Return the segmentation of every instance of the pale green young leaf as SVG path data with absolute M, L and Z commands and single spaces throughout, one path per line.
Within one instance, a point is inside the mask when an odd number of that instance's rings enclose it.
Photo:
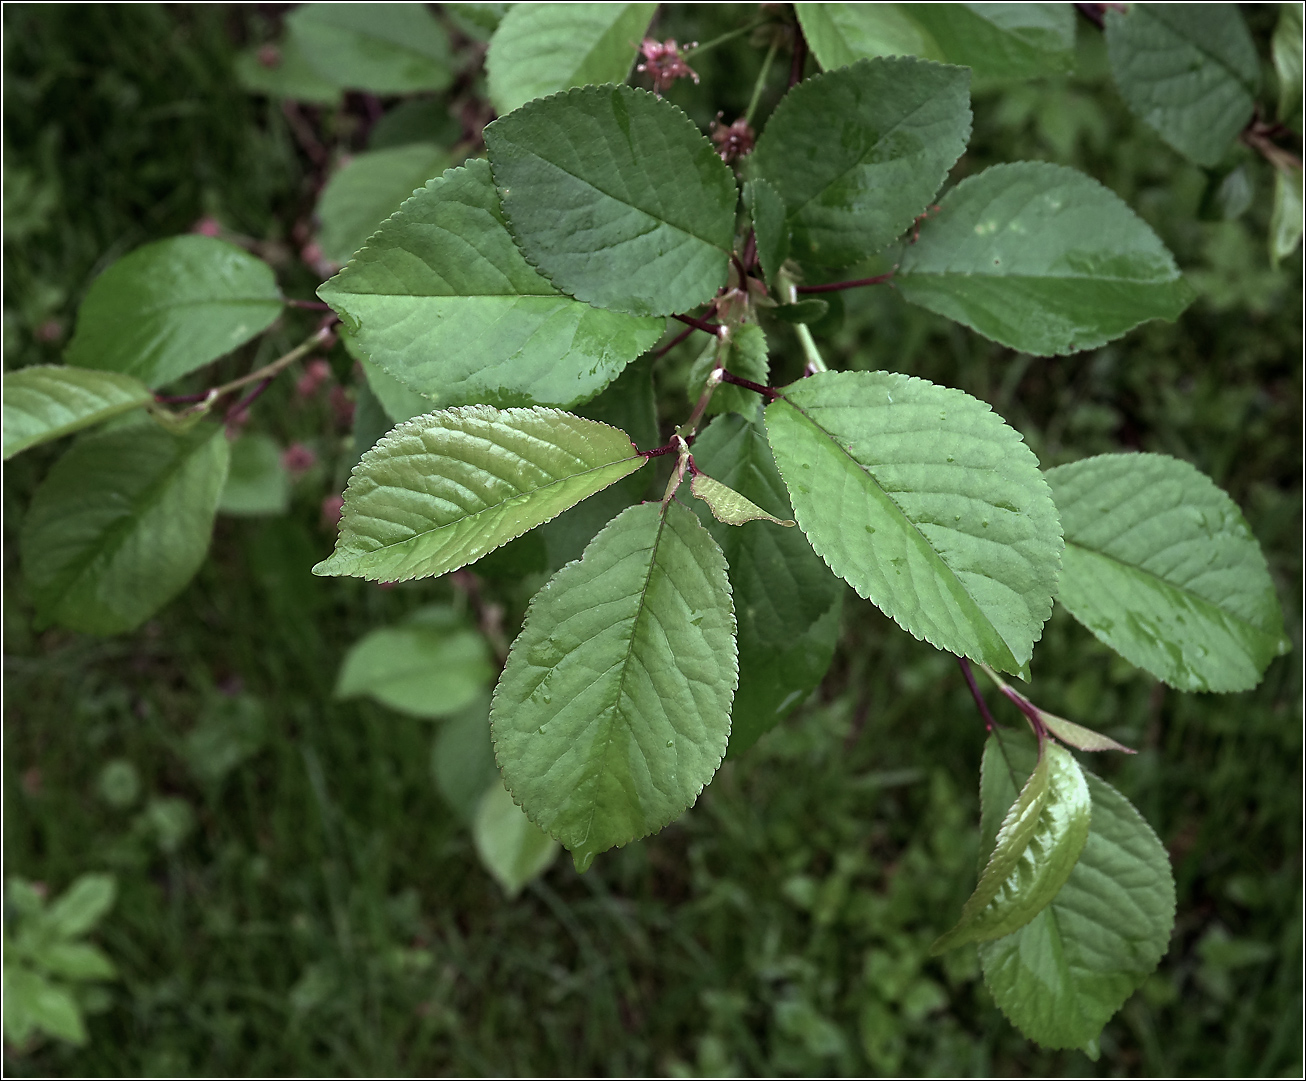
M 400 581 L 443 574 L 464 566 L 640 468 L 645 462 L 623 432 L 607 425 L 546 408 L 500 410 L 487 406 L 464 406 L 428 414 L 396 426 L 361 458 L 349 481 L 335 553 L 313 569 L 318 575 L 348 575 L 379 581 Z
M 282 301 L 272 270 L 267 264 L 224 240 L 189 234 L 146 244 L 114 263 L 93 282 L 78 312 L 76 331 L 64 357 L 69 365 L 120 372 L 138 378 L 153 389 L 172 382 L 249 341 L 268 327 L 282 311 Z
M 1140 815 L 1119 792 L 1090 773 L 1085 775 L 1092 806 L 1090 832 L 1077 864 L 1054 900 L 1018 932 L 980 945 L 979 952 L 986 983 L 1007 1018 L 1029 1038 L 1049 1048 L 1085 1047 L 1095 1040 L 1105 1023 L 1153 970 L 1167 949 L 1175 913 L 1174 885 L 1166 850 Z M 999 818 L 1034 765 L 1033 749 L 1011 737 L 1004 740 L 1006 756 L 994 735 L 985 747 L 981 796 L 985 820 Z
M 1114 454 L 1094 457 L 1050 470 L 1046 476 L 1061 516 L 1066 540 L 1059 601 L 1111 649 L 1179 690 L 1232 692 L 1254 688 L 1272 659 L 1289 648 L 1278 599 L 1263 554 L 1244 517 L 1229 497 L 1189 463 L 1156 454 Z
M 361 350 L 383 371 L 432 400 L 432 407 L 476 403 L 504 406 L 542 404 L 570 405 L 592 398 L 632 360 L 654 345 L 665 329 L 663 320 L 603 311 L 561 294 L 526 263 L 508 231 L 486 161 L 472 161 L 426 184 L 393 215 L 344 269 L 317 291 L 351 329 Z
M 452 80 L 451 55 L 446 33 L 425 5 L 400 3 L 309 3 L 298 8 L 286 18 L 288 37 L 321 77 L 341 87 L 384 95 L 444 90 Z
M 1042 722 L 1055 737 L 1070 746 L 1082 751 L 1093 752 L 1113 750 L 1129 754 L 1137 753 L 1134 750 L 1103 734 L 1040 709 L 1039 715 Z
M 331 262 L 344 264 L 375 233 L 382 223 L 431 178 L 440 176 L 450 164 L 448 154 L 434 145 L 421 142 L 358 154 L 331 177 L 321 194 L 316 211 L 320 224 L 318 239 L 324 257 Z
M 731 328 L 726 338 L 709 344 L 692 366 L 686 381 L 689 401 L 695 403 L 704 391 L 708 377 L 719 361 L 726 371 L 766 387 L 769 377 L 768 345 L 762 328 L 755 324 L 740 324 Z M 707 407 L 707 415 L 733 411 L 751 417 L 756 411 L 759 400 L 758 392 L 723 383 L 718 385 Z
M 80 1010 L 70 992 L 23 966 L 5 964 L 3 976 L 4 985 L 3 1006 L 5 1036 L 11 1042 L 20 1044 L 27 1040 L 34 1029 L 78 1046 L 86 1042 L 87 1034 Z
M 560 290 L 595 306 L 642 316 L 671 315 L 707 302 L 725 282 L 734 235 L 737 192 L 734 174 L 687 115 L 669 102 L 641 89 L 612 85 L 574 89 L 526 105 L 485 128 L 485 138 L 494 177 L 513 234 L 528 260 Z
M 443 722 L 433 744 L 431 766 L 436 785 L 441 795 L 460 820 L 469 826 L 473 823 L 482 796 L 492 784 L 502 787 L 502 781 L 495 761 L 489 723 L 490 696 L 487 692 L 466 708 Z
M 780 722 L 815 689 L 831 663 L 836 642 L 845 588 L 811 548 L 801 530 L 752 525 L 741 528 L 729 527 L 700 511 L 700 516 L 726 555 L 736 611 L 740 682 L 733 704 L 728 755 L 735 756 L 750 748 L 760 736 Z M 761 422 L 759 405 L 755 405 L 749 421 L 735 413 L 716 418 L 696 438 L 693 449 L 695 463 L 782 521 L 794 516 L 789 497 L 776 468 Z
M 1090 826 L 1090 797 L 1084 776 L 1076 760 L 1059 745 L 1046 743 L 1042 757 L 998 830 L 995 848 L 957 925 L 935 942 L 930 952 L 936 954 L 961 945 L 1004 937 L 1026 925 L 1051 902 L 1071 874 L 1088 838 Z
M 149 402 L 154 398 L 149 388 L 133 377 L 113 372 L 102 372 L 64 366 L 33 366 L 5 373 L 3 380 L 3 456 L 5 460 L 26 449 L 96 424 Z
M 569 849 L 583 871 L 598 853 L 661 829 L 691 805 L 720 765 L 729 736 L 731 703 L 737 679 L 734 615 L 724 556 L 691 511 L 674 502 L 629 507 L 593 539 L 580 561 L 566 565 L 534 598 L 496 690 L 491 719 L 496 756 L 511 794 L 539 826 Z
M 485 637 L 455 621 L 416 618 L 397 626 L 376 628 L 352 646 L 343 660 L 334 694 L 343 699 L 365 695 L 405 714 L 429 718 L 448 717 L 468 708 L 488 690 L 493 671 Z
M 1127 10 L 1106 10 L 1105 33 L 1110 66 L 1117 87 L 1133 113 L 1154 129 L 1168 144 L 1199 165 L 1214 166 L 1252 116 L 1259 79 L 1259 58 L 1238 6 L 1224 3 L 1188 4 L 1133 3 Z
M 231 444 L 229 469 L 218 505 L 218 512 L 234 516 L 267 516 L 283 514 L 289 509 L 291 479 L 282 461 L 282 448 L 269 436 L 262 433 L 248 433 L 240 436 Z
M 1075 33 L 1075 13 L 1071 5 L 1063 3 L 975 3 L 967 4 L 904 4 L 899 7 L 925 31 L 937 46 L 940 60 L 972 68 L 977 75 L 1005 78 L 1023 78 L 1071 71 L 1074 65 Z
M 694 496 L 704 501 L 718 521 L 733 526 L 740 526 L 753 521 L 767 521 L 783 527 L 791 527 L 797 524 L 792 520 L 783 520 L 770 514 L 738 492 L 702 473 L 697 473 L 691 479 L 691 491 Z
M 971 131 L 968 70 L 909 58 L 876 58 L 803 81 L 784 97 L 770 118 L 753 155 L 754 174 L 772 184 L 786 203 L 792 254 L 801 261 L 829 267 L 847 266 L 870 256 L 901 235 L 926 208 L 967 144 Z
M 89 873 L 81 876 L 47 908 L 42 918 L 44 926 L 57 938 L 70 939 L 82 936 L 94 928 L 113 905 L 116 895 L 116 884 L 113 877 L 105 874 Z
M 1275 266 L 1284 258 L 1292 254 L 1301 243 L 1304 223 L 1303 170 L 1299 167 L 1294 167 L 1286 172 L 1276 168 L 1273 206 L 1270 227 L 1270 252 L 1271 264 Z
M 756 178 L 744 186 L 744 198 L 753 226 L 758 259 L 768 284 L 774 284 L 776 276 L 789 255 L 790 243 L 789 226 L 787 220 L 787 209 L 783 198 L 773 185 L 761 178 Z
M 221 428 L 206 423 L 177 436 L 150 423 L 81 438 L 53 467 L 34 496 L 19 538 L 24 574 L 42 619 L 88 633 L 111 634 L 134 629 L 177 594 L 194 575 L 206 553 L 228 465 L 228 443 Z
M 769 440 L 803 532 L 832 570 L 914 635 L 942 649 L 1011 673 L 1023 671 L 1053 604 L 1062 544 L 1056 509 L 1032 451 L 987 405 L 961 391 L 886 372 L 823 372 L 790 385 L 765 411 Z
M 1286 123 L 1301 115 L 1303 107 L 1303 33 L 1303 12 L 1306 5 L 1298 1 L 1279 4 L 1279 17 L 1271 42 L 1272 57 L 1279 85 L 1278 121 Z
M 275 98 L 285 98 L 322 105 L 336 105 L 343 94 L 339 84 L 322 76 L 308 59 L 298 41 L 288 34 L 279 44 L 250 47 L 237 54 L 233 63 L 237 80 L 245 90 Z
M 473 839 L 481 863 L 492 875 L 510 899 L 517 897 L 523 888 L 552 865 L 559 853 L 559 844 L 530 820 L 496 777 L 480 800 L 472 827 Z
M 494 32 L 485 61 L 490 99 L 499 115 L 509 113 L 529 101 L 577 86 L 625 82 L 638 52 L 638 46 L 658 5 L 651 3 L 517 3 L 510 8 Z
M 1017 350 L 1043 356 L 1070 353 L 1102 345 L 1150 318 L 1175 319 L 1195 296 L 1157 235 L 1110 190 L 1074 169 L 1045 163 L 1025 162 L 994 166 L 958 184 L 940 202 L 941 211 L 922 224 L 919 239 L 904 248 L 894 282 L 906 299 L 971 327 L 982 335 Z

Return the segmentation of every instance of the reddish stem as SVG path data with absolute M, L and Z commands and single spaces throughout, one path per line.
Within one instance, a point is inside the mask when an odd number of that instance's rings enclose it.
M 781 393 L 774 389 L 737 376 L 723 368 L 720 373 L 721 382 L 742 387 L 756 392 L 764 396 L 769 402 L 781 397 Z
M 965 657 L 957 656 L 956 659 L 973 697 L 989 732 L 994 732 L 995 722 L 979 689 L 968 661 Z
M 800 25 L 796 21 L 793 26 L 794 40 L 790 73 L 788 87 L 792 88 L 802 80 L 808 52 L 808 46 Z
M 723 328 L 721 324 L 712 323 L 703 321 L 691 316 L 682 314 L 676 314 L 671 317 L 686 324 L 691 327 L 716 336 Z
M 888 281 L 894 277 L 895 272 L 891 270 L 885 274 L 863 279 L 813 285 L 800 285 L 795 287 L 796 292 L 802 294 L 840 291 L 858 287 L 882 284 Z
M 318 301 L 304 300 L 290 298 L 285 300 L 286 304 L 291 307 L 305 310 L 320 311 L 331 311 L 330 306 L 323 302 Z

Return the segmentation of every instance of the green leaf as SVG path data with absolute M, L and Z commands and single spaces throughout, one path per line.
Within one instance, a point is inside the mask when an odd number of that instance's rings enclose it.
M 486 693 L 470 706 L 442 723 L 432 749 L 432 770 L 439 793 L 461 821 L 470 826 L 474 822 L 478 806 L 484 794 L 492 784 L 502 788 L 502 780 L 495 762 L 489 723 L 490 695 Z
M 514 5 L 510 3 L 494 2 L 484 3 L 445 3 L 441 5 L 442 9 L 460 31 L 477 42 L 489 40 L 506 14 Z
M 932 955 L 969 943 L 988 941 L 1011 934 L 1028 923 L 1051 902 L 1071 874 L 1088 838 L 1090 826 L 1090 796 L 1085 778 L 1075 758 L 1057 744 L 1046 743 L 1042 757 L 998 830 L 994 849 L 972 896 L 968 899 L 958 924 L 933 944 Z
M 1179 690 L 1240 692 L 1256 686 L 1271 659 L 1288 649 L 1279 602 L 1262 552 L 1240 511 L 1229 497 L 1189 463 L 1155 454 L 1114 454 L 1094 457 L 1050 470 L 1046 475 L 1062 519 L 1066 542 L 1059 599 L 1069 612 L 1116 652 Z
M 1131 754 L 1136 753 L 1134 750 L 1094 730 L 1039 709 L 1039 716 L 1050 732 L 1063 742 L 1079 750 L 1090 752 L 1113 750 Z
M 193 576 L 207 552 L 216 509 L 228 469 L 228 444 L 222 429 L 207 423 L 179 436 L 150 424 L 83 437 L 54 465 L 33 498 L 20 537 L 24 574 L 42 617 L 74 630 L 109 635 L 135 628 L 176 595 Z
M 573 89 L 526 105 L 485 128 L 485 138 L 493 173 L 512 232 L 527 259 L 559 289 L 597 307 L 644 316 L 668 315 L 688 310 L 711 299 L 725 281 L 734 235 L 737 190 L 733 173 L 686 114 L 667 101 L 628 85 Z
M 285 19 L 290 38 L 321 77 L 342 87 L 384 95 L 444 90 L 452 80 L 450 48 L 446 35 L 437 20 L 423 5 L 396 3 L 311 3 L 298 8 Z
M 754 174 L 772 183 L 786 203 L 792 254 L 801 261 L 828 267 L 847 266 L 870 256 L 898 237 L 928 205 L 968 143 L 971 127 L 968 70 L 908 58 L 876 58 L 803 81 L 780 101 L 757 144 L 753 157 Z
M 358 344 L 357 339 L 342 324 L 339 328 L 339 337 L 350 357 L 355 360 L 363 372 L 368 389 L 389 420 L 394 423 L 402 422 L 435 410 L 438 406 L 430 398 L 415 391 L 374 364 Z M 376 442 L 374 438 L 367 446 L 358 451 L 359 457 Z M 375 434 L 379 438 L 391 425 L 387 424 Z
M 4 984 L 3 1007 L 6 1039 L 15 1043 L 23 1043 L 34 1029 L 76 1045 L 85 1044 L 87 1035 L 81 1012 L 71 994 L 28 969 L 6 963 L 3 976 Z
M 345 269 L 317 290 L 353 332 L 362 351 L 383 371 L 432 400 L 432 406 L 480 403 L 502 406 L 542 404 L 570 405 L 592 398 L 633 359 L 654 345 L 664 330 L 664 321 L 599 310 L 561 294 L 526 263 L 506 226 L 487 162 L 473 161 L 426 184 L 391 217 Z
M 100 921 L 113 905 L 116 895 L 116 884 L 112 876 L 101 874 L 83 874 L 47 909 L 43 917 L 44 924 L 56 938 L 70 939 L 85 935 Z
M 258 699 L 245 693 L 233 696 L 221 695 L 210 699 L 200 716 L 199 723 L 184 737 L 182 751 L 193 774 L 204 784 L 217 785 L 235 769 L 262 750 L 268 739 L 270 726 L 263 705 Z
M 231 444 L 229 471 L 218 504 L 218 512 L 235 516 L 263 516 L 284 514 L 288 510 L 290 501 L 290 478 L 282 462 L 282 449 L 270 436 L 260 433 L 249 433 L 240 436 Z
M 559 844 L 530 820 L 516 804 L 497 777 L 480 801 L 472 828 L 474 844 L 482 864 L 492 875 L 511 900 L 519 895 L 524 886 L 544 872 L 555 860 L 559 851 Z
M 829 304 L 826 300 L 818 298 L 812 298 L 792 304 L 779 305 L 770 312 L 776 319 L 793 324 L 812 324 L 820 322 L 829 313 Z
M 638 50 L 638 45 L 657 7 L 655 3 L 593 4 L 517 3 L 510 8 L 493 35 L 485 61 L 490 99 L 499 115 L 511 112 L 527 102 L 579 85 L 626 82 Z
M 941 50 L 924 29 L 909 13 L 909 5 L 893 3 L 800 3 L 794 5 L 806 40 L 823 69 L 827 71 L 851 65 L 862 59 L 885 56 L 913 56 L 943 60 Z
M 766 387 L 769 376 L 768 346 L 764 332 L 755 324 L 739 324 L 729 329 L 727 338 L 711 342 L 693 365 L 687 378 L 687 390 L 690 403 L 696 402 L 704 391 L 707 379 L 720 360 L 725 369 L 735 375 Z M 749 389 L 722 383 L 716 388 L 707 408 L 708 415 L 731 411 L 751 417 L 756 411 L 759 400 L 758 393 Z
M 1288 173 L 1276 168 L 1273 208 L 1270 227 L 1270 255 L 1272 265 L 1277 266 L 1280 260 L 1292 254 L 1300 244 L 1303 236 L 1303 170 L 1295 166 Z
M 1006 78 L 1024 78 L 1072 71 L 1074 64 L 1075 36 L 1075 14 L 1071 5 L 1063 3 L 972 3 L 968 4 L 905 4 L 900 6 L 930 35 L 940 51 L 939 58 L 953 64 L 969 66 L 979 75 Z
M 726 556 L 736 609 L 740 681 L 733 705 L 728 755 L 735 756 L 747 750 L 760 736 L 780 722 L 815 689 L 831 663 L 836 642 L 845 588 L 812 550 L 801 531 L 760 525 L 735 528 L 699 514 Z M 776 468 L 760 419 L 760 407 L 755 404 L 750 421 L 735 413 L 717 418 L 694 440 L 694 462 L 782 521 L 793 516 L 788 494 Z
M 765 409 L 769 439 L 803 531 L 830 568 L 912 634 L 944 650 L 1014 673 L 1024 670 L 1052 607 L 1062 544 L 1056 510 L 1032 452 L 989 406 L 962 392 L 906 376 L 882 372 L 824 372 L 795 383 Z
M 352 474 L 346 493 L 339 540 L 331 557 L 313 568 L 318 575 L 349 575 L 379 581 L 400 581 L 443 574 L 464 566 L 640 468 L 646 461 L 619 429 L 547 408 L 497 410 L 488 406 L 465 406 L 432 413 L 398 425 L 365 454 Z
M 117 977 L 116 968 L 108 957 L 99 949 L 89 944 L 77 942 L 54 942 L 46 945 L 41 949 L 38 959 L 39 966 L 51 975 L 75 981 L 107 980 Z
M 440 176 L 450 164 L 447 153 L 434 145 L 421 142 L 358 154 L 332 176 L 322 192 L 316 212 L 321 224 L 318 238 L 324 257 L 333 263 L 345 263 L 375 233 L 382 223 L 431 178 Z
M 1115 789 L 1091 774 L 1085 774 L 1092 806 L 1090 832 L 1078 862 L 1053 902 L 1016 933 L 981 945 L 979 952 L 986 983 L 1003 1012 L 1026 1036 L 1049 1048 L 1084 1047 L 1097 1037 L 1105 1023 L 1153 970 L 1167 949 L 1175 912 L 1174 884 L 1166 851 L 1139 813 Z M 1003 740 L 1016 775 L 1009 773 L 995 735 L 985 747 L 982 793 L 984 815 L 990 819 L 1000 815 L 1033 764 L 1033 751 L 1011 739 Z
M 62 366 L 35 366 L 5 373 L 3 380 L 3 455 L 5 460 L 28 448 L 63 436 L 106 420 L 151 401 L 154 395 L 138 379 L 112 372 L 98 372 Z
M 1301 115 L 1303 106 L 1303 5 L 1300 1 L 1279 4 L 1279 18 L 1271 40 L 1272 57 L 1279 85 L 1278 120 L 1285 123 Z
M 76 331 L 64 357 L 69 365 L 128 373 L 154 388 L 174 381 L 247 342 L 269 327 L 281 312 L 282 301 L 270 266 L 231 244 L 205 236 L 187 234 L 144 245 L 111 265 L 93 282 L 79 310 Z
M 756 178 L 744 186 L 744 198 L 753 226 L 758 258 L 767 282 L 774 285 L 776 276 L 790 252 L 790 234 L 784 199 L 774 186 L 764 179 Z
M 392 708 L 414 716 L 439 718 L 453 715 L 469 707 L 488 687 L 494 672 L 484 637 L 454 621 L 451 626 L 447 620 L 435 622 L 417 619 L 400 626 L 379 628 L 369 633 L 349 650 L 342 664 L 334 695 L 342 699 L 367 695 Z
M 797 524 L 792 520 L 783 520 L 771 515 L 738 492 L 701 472 L 691 478 L 691 493 L 706 503 L 714 516 L 720 522 L 734 526 L 741 526 L 751 521 L 764 520 L 786 528 Z
M 1105 33 L 1110 67 L 1118 89 L 1132 111 L 1161 135 L 1165 142 L 1199 165 L 1216 166 L 1232 141 L 1252 117 L 1259 80 L 1259 59 L 1242 16 L 1234 4 L 1134 4 L 1126 11 L 1106 10 Z
M 263 95 L 325 105 L 336 105 L 341 97 L 341 87 L 336 83 L 320 75 L 294 36 L 288 36 L 278 45 L 265 45 L 246 49 L 235 57 L 234 65 L 237 81 L 245 90 Z
M 675 502 L 629 507 L 593 539 L 579 562 L 568 564 L 534 597 L 495 693 L 491 721 L 497 759 L 512 796 L 538 825 L 570 850 L 582 871 L 598 853 L 661 829 L 693 802 L 718 768 L 726 747 L 737 674 L 734 615 L 724 556 L 692 513 Z
M 1002 344 L 1035 355 L 1058 355 L 1096 347 L 1155 317 L 1174 321 L 1195 296 L 1157 235 L 1112 192 L 1074 169 L 1045 163 L 1024 162 L 994 166 L 954 187 L 940 202 L 940 212 L 922 225 L 919 240 L 904 249 L 894 282 L 907 300 L 957 321 Z

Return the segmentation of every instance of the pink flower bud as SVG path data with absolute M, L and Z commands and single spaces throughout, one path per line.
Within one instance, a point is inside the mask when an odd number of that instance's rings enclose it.
M 310 469 L 317 462 L 317 456 L 311 449 L 301 443 L 294 443 L 283 452 L 281 457 L 282 465 L 293 478 L 297 479 Z

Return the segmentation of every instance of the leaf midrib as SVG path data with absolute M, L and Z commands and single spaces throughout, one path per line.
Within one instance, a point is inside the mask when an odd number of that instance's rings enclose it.
M 1011 656 L 1013 663 L 1019 664 L 1010 645 L 957 575 L 938 552 L 929 540 L 867 467 L 853 456 L 835 437 L 800 406 L 784 396 L 784 401 L 798 412 L 871 481 L 898 513 L 900 517 L 920 538 L 936 562 L 944 568 L 989 627 Z
M 361 558 L 411 544 L 432 533 L 459 525 L 469 519 L 494 510 L 513 502 L 524 499 L 562 484 L 569 480 L 585 476 L 613 466 L 631 461 L 642 456 L 637 453 L 629 456 L 560 477 L 538 487 L 517 492 L 508 498 L 467 513 L 449 522 L 429 528 L 404 539 L 365 552 L 356 550 L 349 553 L 355 558 Z
M 1073 540 L 1068 535 L 1065 539 L 1066 545 L 1105 559 L 1125 569 L 1146 577 L 1158 583 L 1164 587 L 1189 599 L 1200 607 L 1212 609 L 1223 617 L 1250 629 L 1260 635 L 1270 638 L 1276 637 L 1274 632 L 1265 630 L 1240 616 L 1225 609 L 1215 602 L 1183 586 L 1173 582 L 1124 559 Z

